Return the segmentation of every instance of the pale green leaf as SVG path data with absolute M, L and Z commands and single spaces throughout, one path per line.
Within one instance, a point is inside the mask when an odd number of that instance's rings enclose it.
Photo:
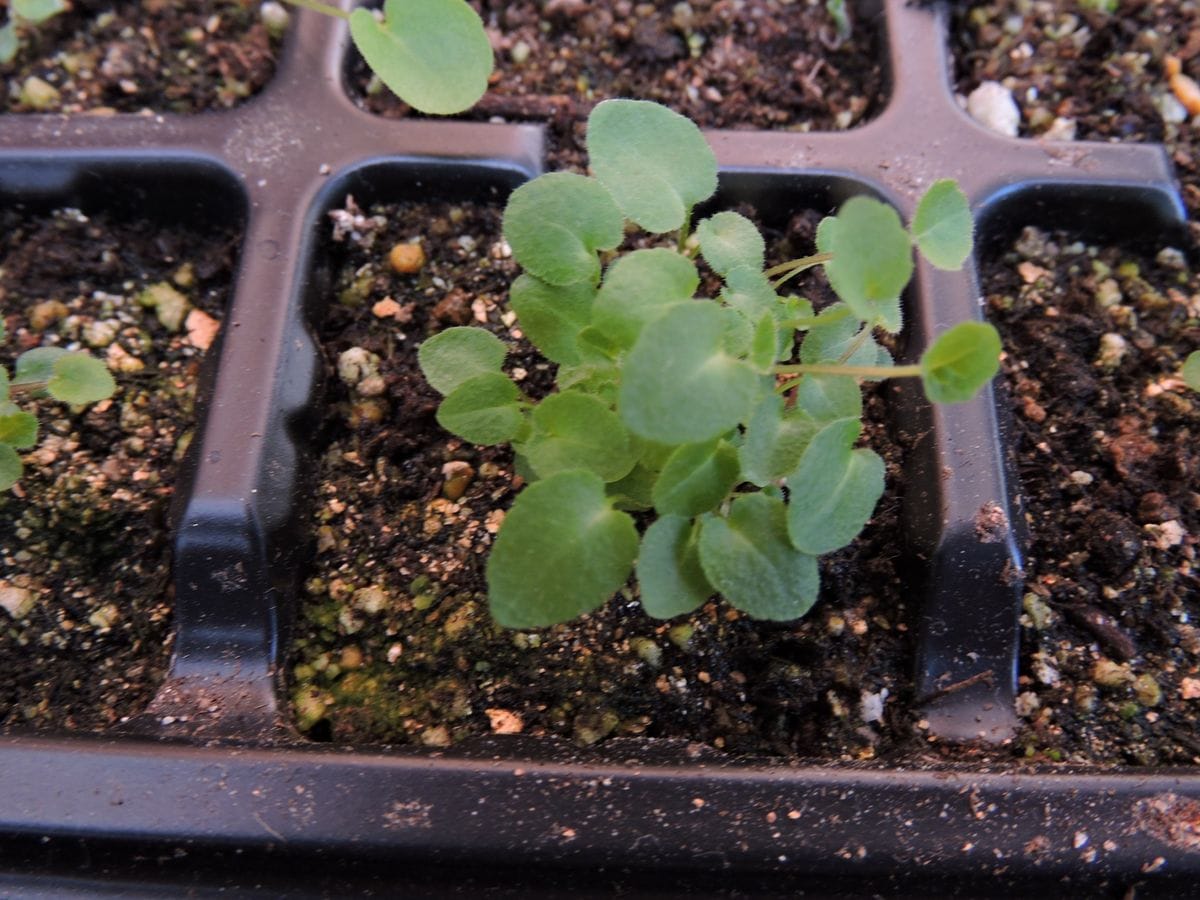
M 761 373 L 766 374 L 771 372 L 775 363 L 781 355 L 780 348 L 780 336 L 775 317 L 769 314 L 764 314 L 758 322 L 754 329 L 749 357 L 749 361 L 754 368 Z
M 513 284 L 510 291 L 510 307 L 517 313 L 522 331 L 544 356 L 557 363 L 573 365 L 582 362 L 583 356 L 579 343 L 580 334 L 590 323 L 596 289 L 586 281 L 568 286 L 551 285 L 529 274 L 522 274 Z
M 658 104 L 646 101 L 618 99 L 605 101 L 595 107 L 589 117 L 587 131 L 587 148 L 591 167 L 597 178 L 609 190 L 626 217 L 653 234 L 679 229 L 687 219 L 693 206 L 711 195 L 717 187 L 717 167 L 715 157 L 697 126 L 688 119 Z
M 638 462 L 626 476 L 607 485 L 606 493 L 612 500 L 615 507 L 619 509 L 642 511 L 651 509 L 653 505 L 652 493 L 653 487 L 659 476 L 659 471 Z
M 437 421 L 445 429 L 474 444 L 493 445 L 512 441 L 521 433 L 525 421 L 517 402 L 520 394 L 516 386 L 501 373 L 486 373 L 470 378 L 445 397 L 436 414 Z
M 17 358 L 13 375 L 13 382 L 17 384 L 46 384 L 55 376 L 55 365 L 57 361 L 66 355 L 69 351 L 56 347 L 38 347 L 25 352 Z
M 692 612 L 706 601 L 714 592 L 704 575 L 699 559 L 698 526 L 688 519 L 676 516 L 662 516 L 649 526 L 643 537 L 636 566 L 641 603 L 647 614 L 655 618 L 666 619 Z
M 723 211 L 700 222 L 696 230 L 696 236 L 699 242 L 700 252 L 713 270 L 723 276 L 735 268 L 744 267 L 761 272 L 764 264 L 765 242 L 757 227 L 747 218 L 735 212 Z
M 36 416 L 27 412 L 17 410 L 10 412 L 0 412 L 0 444 L 10 445 L 16 449 L 29 449 L 36 443 L 38 430 L 38 422 Z
M 1182 369 L 1182 376 L 1187 385 L 1194 390 L 1200 391 L 1200 351 L 1193 351 L 1186 359 Z
M 1002 347 L 998 332 L 990 323 L 962 322 L 940 335 L 922 356 L 920 362 L 922 382 L 926 396 L 933 402 L 942 403 L 964 402 L 970 399 L 995 376 L 999 369 L 999 358 Z
M 878 346 L 873 337 L 863 341 L 848 358 L 842 361 L 842 357 L 849 350 L 864 325 L 852 315 L 844 315 L 845 305 L 834 304 L 817 315 L 815 322 L 806 333 L 800 348 L 800 360 L 804 363 L 830 363 L 843 362 L 849 365 L 871 366 L 878 360 Z
M 20 479 L 23 469 L 22 461 L 16 450 L 6 444 L 0 443 L 0 490 L 6 491 L 10 488 Z
M 788 532 L 793 545 L 803 552 L 818 555 L 838 549 L 851 542 L 860 532 L 872 514 L 884 487 L 884 465 L 879 456 L 869 449 L 851 449 L 861 430 L 861 422 L 856 419 L 841 419 L 827 425 L 814 436 L 794 473 L 789 476 Z
M 855 378 L 849 376 L 808 374 L 801 378 L 796 388 L 795 404 L 816 422 L 824 424 L 842 418 L 860 418 L 862 413 L 862 391 Z
M 721 300 L 745 315 L 749 320 L 756 321 L 766 311 L 778 316 L 786 310 L 762 270 L 745 267 L 737 267 L 730 270 L 725 276 L 726 285 L 721 294 Z
M 765 493 L 742 494 L 733 501 L 728 518 L 705 516 L 700 537 L 700 560 L 706 578 L 732 605 L 755 618 L 786 621 L 803 616 L 815 604 L 819 591 L 819 572 L 816 558 L 795 549 L 788 540 L 784 502 Z
M 912 224 L 912 234 L 922 255 L 937 268 L 956 271 L 960 269 L 971 251 L 973 242 L 973 222 L 967 197 L 953 180 L 945 179 L 934 183 L 919 201 Z
M 53 376 L 46 385 L 46 392 L 58 401 L 78 405 L 93 403 L 110 397 L 116 389 L 116 383 L 104 362 L 84 352 L 72 352 L 58 358 L 53 365 Z
M 0 27 L 0 64 L 10 63 L 15 57 L 20 48 L 20 44 L 14 22 L 10 20 Z M 4 480 L 3 461 L 0 461 L 0 484 Z M 19 470 L 18 475 L 10 482 L 0 489 L 5 489 L 13 483 L 19 475 Z M 0 334 L 0 340 L 4 336 Z
M 61 0 L 11 0 L 11 8 L 17 17 L 34 24 L 39 24 L 64 11 L 69 7 Z
M 631 516 L 611 508 L 602 479 L 587 471 L 563 472 L 525 487 L 509 510 L 487 562 L 486 572 L 492 616 L 500 625 L 511 628 L 527 628 L 551 625 L 594 610 L 623 586 L 632 570 L 640 541 Z
M 479 15 L 463 0 L 384 0 L 384 22 L 378 21 L 371 10 L 359 7 L 351 13 L 349 21 L 351 36 L 360 53 L 380 80 L 407 104 L 424 113 L 444 115 L 461 112 L 473 106 L 484 93 L 493 67 L 493 52 Z
M 503 232 L 518 262 L 535 276 L 550 284 L 561 286 L 584 282 L 594 285 L 600 280 L 600 265 L 596 251 L 611 249 L 619 245 L 623 238 L 623 221 L 621 211 L 603 186 L 594 179 L 571 173 L 549 173 L 519 186 L 510 197 L 504 213 Z
M 423 342 L 418 349 L 418 361 L 423 374 L 430 385 L 441 394 L 448 395 L 465 382 L 479 375 L 499 373 L 507 354 L 507 348 L 496 336 L 481 328 L 460 326 L 446 329 Z
M 532 432 L 527 442 L 523 443 L 522 450 L 539 477 L 544 479 L 559 472 L 575 469 L 586 469 L 598 475 L 606 482 L 616 481 L 627 475 L 637 461 L 628 433 L 618 417 L 603 401 L 593 396 L 572 391 L 551 395 L 536 406 L 532 414 Z
M 737 425 L 750 413 L 763 387 L 762 378 L 745 362 L 727 354 L 724 347 L 726 321 L 720 308 L 704 303 L 688 303 L 675 306 L 660 318 L 647 325 L 625 361 L 620 389 L 618 411 L 630 430 L 642 437 L 668 444 L 699 443 L 719 436 Z
M 860 196 L 849 200 L 838 213 L 836 225 L 823 224 L 818 230 L 818 248 L 834 256 L 824 267 L 834 291 L 862 321 L 873 321 L 879 316 L 881 304 L 893 304 L 908 283 L 913 271 L 911 239 L 894 208 L 868 197 Z
M 653 489 L 653 504 L 660 514 L 692 517 L 713 509 L 723 501 L 730 490 L 738 483 L 739 467 L 737 450 L 724 440 L 715 440 L 702 443 L 683 445 L 674 450 L 668 459 Z
M 659 317 L 672 305 L 691 300 L 699 284 L 699 276 L 693 263 L 681 254 L 666 248 L 636 250 L 620 258 L 608 268 L 596 299 L 593 311 L 593 324 L 611 339 L 622 351 L 632 347 L 645 324 Z
M 765 486 L 791 473 L 798 465 L 809 442 L 819 427 L 801 408 L 785 409 L 783 398 L 776 394 L 771 394 L 763 399 L 747 426 L 744 440 L 739 450 L 742 479 L 760 486 Z M 855 385 L 855 395 L 860 393 Z

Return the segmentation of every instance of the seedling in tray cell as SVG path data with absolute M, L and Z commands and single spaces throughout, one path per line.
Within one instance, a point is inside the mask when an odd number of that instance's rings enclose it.
M 866 196 L 854 197 L 818 226 L 816 254 L 764 270 L 765 241 L 755 224 L 735 211 L 718 212 L 690 228 L 694 209 L 717 189 L 717 162 L 697 126 L 653 102 L 615 100 L 598 104 L 588 121 L 587 143 L 593 175 L 545 174 L 513 191 L 504 214 L 504 235 L 525 271 L 512 286 L 510 301 L 528 338 L 557 368 L 555 391 L 535 403 L 503 372 L 507 346 L 488 331 L 469 327 L 449 328 L 422 344 L 418 358 L 428 382 L 445 397 L 436 414 L 444 428 L 477 445 L 511 443 L 526 481 L 498 534 L 486 567 L 492 615 L 503 626 L 522 628 L 553 624 L 593 610 L 622 587 L 636 568 L 642 606 L 650 615 L 665 618 L 690 612 L 715 593 L 753 617 L 786 621 L 806 614 L 819 596 L 818 557 L 850 543 L 865 526 L 884 488 L 884 464 L 873 450 L 855 446 L 862 432 L 861 381 L 919 376 L 931 401 L 967 401 L 997 370 L 1001 341 L 991 325 L 967 321 L 943 333 L 914 365 L 896 365 L 875 334 L 901 330 L 901 294 L 913 274 L 913 246 L 935 266 L 957 270 L 971 251 L 973 225 L 966 198 L 952 181 L 938 181 L 923 195 L 909 230 L 892 207 Z M 807 299 L 779 293 L 790 278 L 822 264 L 839 301 L 817 311 Z M 697 252 L 724 284 L 717 298 L 698 298 Z M 620 253 L 630 224 L 670 239 Z
M 20 50 L 22 33 L 29 28 L 40 24 L 65 11 L 69 7 L 61 0 L 12 0 L 9 5 L 8 20 L 0 29 L 0 64 L 10 63 Z

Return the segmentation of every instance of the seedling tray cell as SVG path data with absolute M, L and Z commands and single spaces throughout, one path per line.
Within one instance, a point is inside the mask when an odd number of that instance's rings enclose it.
M 1025 542 L 1006 400 L 989 391 L 967 404 L 933 407 L 905 389 L 895 393 L 895 416 L 929 437 L 909 456 L 902 545 L 912 561 L 910 592 L 918 609 L 912 712 L 931 752 L 886 765 L 782 758 L 740 760 L 685 742 L 608 741 L 591 750 L 527 737 L 479 739 L 441 751 L 320 745 L 301 738 L 289 720 L 283 667 L 312 536 L 313 429 L 321 407 L 317 327 L 330 294 L 327 213 L 351 194 L 364 206 L 372 200 L 485 196 L 491 202 L 544 169 L 544 125 L 376 118 L 356 108 L 342 88 L 347 33 L 338 22 L 295 11 L 275 77 L 262 93 L 234 110 L 200 116 L 0 116 L 0 202 L 42 209 L 115 205 L 152 215 L 173 211 L 246 229 L 233 298 L 203 382 L 202 424 L 189 450 L 172 517 L 175 654 L 167 680 L 146 712 L 105 735 L 10 733 L 0 737 L 0 891 L 22 895 L 229 890 L 297 897 L 332 891 L 543 891 L 621 887 L 663 897 L 708 892 L 1009 896 L 1067 890 L 1098 896 L 1177 896 L 1200 878 L 1195 832 L 1200 786 L 1195 770 L 1024 767 L 1012 758 Z M 1027 225 L 1089 227 L 1098 238 L 1157 235 L 1162 242 L 1182 242 L 1185 215 L 1164 148 L 1079 142 L 1061 145 L 996 137 L 966 117 L 950 92 L 945 7 L 882 3 L 890 97 L 876 118 L 849 132 L 708 131 L 721 166 L 722 195 L 780 217 L 793 196 L 830 210 L 853 193 L 878 195 L 909 217 L 922 190 L 936 178 L 957 178 L 977 211 L 981 254 Z M 983 317 L 975 262 L 959 273 L 921 267 L 907 297 L 904 352 L 911 359 L 949 324 Z M 957 756 L 940 748 L 966 741 Z

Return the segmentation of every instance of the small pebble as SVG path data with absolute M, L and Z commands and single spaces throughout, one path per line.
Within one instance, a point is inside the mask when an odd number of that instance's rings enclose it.
M 57 300 L 49 300 L 34 305 L 30 310 L 28 315 L 30 327 L 36 331 L 43 331 L 50 327 L 56 322 L 66 317 L 69 311 L 65 304 Z
M 33 591 L 4 582 L 0 582 L 0 606 L 16 621 L 24 620 L 33 609 L 35 598 Z
M 402 274 L 415 274 L 423 268 L 426 260 L 425 253 L 420 243 L 402 243 L 394 245 L 388 255 L 389 264 L 395 273 Z
M 967 111 L 970 116 L 986 127 L 1005 136 L 1017 137 L 1020 119 L 1020 112 L 1010 90 L 996 81 L 984 81 L 967 97 Z
M 448 500 L 457 501 L 462 497 L 475 476 L 475 470 L 470 464 L 463 461 L 452 461 L 443 465 L 442 474 L 444 479 L 443 494 Z
M 1043 132 L 1042 139 L 1050 141 L 1069 142 L 1076 140 L 1077 126 L 1075 120 L 1063 117 L 1056 117 L 1048 129 Z

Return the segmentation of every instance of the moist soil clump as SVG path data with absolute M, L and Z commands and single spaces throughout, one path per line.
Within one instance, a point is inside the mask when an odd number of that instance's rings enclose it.
M 839 41 L 833 20 L 822 4 L 776 0 L 720 0 L 588 3 L 577 0 L 551 0 L 547 3 L 524 0 L 471 0 L 488 29 L 496 55 L 496 72 L 485 96 L 466 114 L 467 118 L 549 122 L 552 169 L 583 166 L 581 151 L 587 114 L 598 101 L 616 97 L 652 100 L 673 108 L 703 127 L 841 131 L 862 123 L 879 112 L 887 101 L 881 61 L 884 51 L 878 18 L 851 12 L 852 30 L 848 39 Z M 374 79 L 356 52 L 351 59 L 349 83 L 357 103 L 387 118 L 407 115 L 410 109 Z
M 273 75 L 279 42 L 263 24 L 258 0 L 119 0 L 112 2 L 73 0 L 70 10 L 39 25 L 24 27 L 20 51 L 11 62 L 0 66 L 6 87 L 0 109 L 17 112 L 136 112 L 148 109 L 161 112 L 188 113 L 231 107 L 258 92 Z
M 1190 0 L 1149 3 L 1139 0 L 1087 4 L 1068 0 L 1042 0 L 1035 2 L 1006 1 L 955 6 L 950 32 L 955 59 L 956 89 L 965 97 L 983 81 L 998 81 L 1010 89 L 1021 112 L 1020 135 L 1029 137 L 1072 136 L 1077 140 L 1163 142 L 1174 162 L 1188 210 L 1194 240 L 1200 239 L 1200 128 L 1169 82 L 1167 57 L 1178 59 L 1183 74 L 1200 81 L 1200 3 Z
M 505 299 L 518 269 L 500 235 L 500 209 L 439 203 L 336 211 L 337 219 L 362 226 L 334 249 L 337 294 L 319 329 L 326 357 L 328 398 L 316 491 L 314 563 L 306 579 L 290 667 L 294 711 L 299 728 L 314 738 L 341 742 L 414 744 L 441 749 L 490 732 L 555 735 L 586 747 L 620 735 L 687 739 L 740 755 L 869 759 L 889 756 L 916 741 L 909 715 L 912 614 L 901 586 L 899 526 L 901 455 L 918 438 L 886 424 L 887 387 L 875 388 L 866 396 L 868 441 L 886 458 L 889 486 L 872 523 L 854 545 L 822 561 L 823 597 L 808 618 L 790 623 L 753 622 L 723 603 L 711 602 L 690 616 L 663 622 L 644 616 L 630 587 L 595 613 L 563 626 L 527 631 L 499 630 L 489 617 L 483 576 L 486 554 L 519 484 L 510 449 L 469 446 L 443 432 L 433 417 L 440 398 L 420 376 L 414 349 L 429 335 L 450 325 L 481 324 L 512 348 L 506 366 L 533 398 L 546 395 L 554 370 L 525 341 Z M 810 252 L 816 217 L 804 214 L 775 236 L 774 255 L 783 260 Z M 418 274 L 397 274 L 387 263 L 393 244 L 419 239 L 426 261 Z M 813 278 L 806 293 L 819 305 L 833 296 Z
M 12 208 L 0 213 L 0 304 L 9 337 L 0 347 L 0 361 L 10 372 L 18 353 L 37 346 L 81 347 L 106 360 L 118 384 L 114 397 L 79 411 L 46 399 L 20 402 L 40 419 L 39 443 L 23 456 L 26 471 L 16 486 L 0 498 L 0 725 L 98 730 L 118 723 L 147 705 L 166 668 L 171 645 L 168 514 L 178 464 L 192 437 L 197 379 L 204 350 L 213 340 L 231 279 L 236 238 L 232 235 L 207 238 L 188 230 L 143 222 L 132 224 L 70 210 L 34 217 Z
M 1016 462 L 1031 540 L 1028 556 L 1018 710 L 1029 726 L 1017 743 L 1031 757 L 1058 761 L 1158 765 L 1200 762 L 1195 722 L 1200 695 L 1200 585 L 1195 560 L 1200 517 L 1200 404 L 1178 377 L 1183 359 L 1200 345 L 1200 278 L 1180 251 L 1169 248 L 1148 256 L 1114 247 L 1091 247 L 1067 235 L 1027 229 L 1011 249 L 986 264 L 983 285 L 990 311 L 1005 340 L 1004 368 L 1013 412 Z

